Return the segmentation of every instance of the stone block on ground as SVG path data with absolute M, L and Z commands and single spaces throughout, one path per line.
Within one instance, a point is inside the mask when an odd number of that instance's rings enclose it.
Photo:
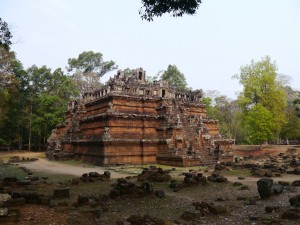
M 60 187 L 58 188 L 54 188 L 53 198 L 58 198 L 60 199 L 65 198 L 69 198 L 70 196 L 70 187 Z
M 260 198 L 264 199 L 269 197 L 273 194 L 273 190 L 272 188 L 273 184 L 273 180 L 268 178 L 263 178 L 257 181 L 257 186 L 258 192 L 260 196 Z

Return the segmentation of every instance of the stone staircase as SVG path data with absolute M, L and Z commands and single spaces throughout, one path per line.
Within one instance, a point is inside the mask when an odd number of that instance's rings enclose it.
M 207 147 L 201 145 L 200 139 L 198 133 L 198 124 L 194 122 L 189 122 L 188 117 L 184 114 L 184 110 L 180 110 L 179 106 L 177 105 L 175 101 L 173 103 L 173 109 L 172 111 L 173 115 L 179 115 L 183 132 L 186 139 L 190 144 L 190 148 L 185 150 L 186 155 L 190 155 L 200 159 L 203 165 L 215 165 L 218 160 L 214 154 L 213 153 L 211 154 Z

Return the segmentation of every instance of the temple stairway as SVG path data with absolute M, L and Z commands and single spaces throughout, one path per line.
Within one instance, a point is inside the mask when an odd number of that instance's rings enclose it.
M 197 129 L 198 129 L 198 124 L 190 122 L 187 118 L 189 118 L 184 114 L 184 110 L 180 110 L 179 106 L 177 105 L 175 101 L 172 103 L 174 104 L 171 111 L 172 111 L 173 115 L 179 115 L 183 132 L 185 137 L 188 141 L 190 143 L 191 149 L 191 150 L 198 159 L 199 156 L 199 159 L 203 165 L 212 165 L 216 164 L 218 160 L 215 155 L 210 153 L 210 151 L 206 148 L 209 146 L 201 146 L 201 144 Z M 188 150 L 184 150 L 186 151 L 184 155 L 188 155 Z

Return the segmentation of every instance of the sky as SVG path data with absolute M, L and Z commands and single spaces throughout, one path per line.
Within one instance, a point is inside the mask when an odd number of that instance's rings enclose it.
M 151 22 L 140 19 L 139 10 L 142 5 L 140 0 L 4 0 L 0 0 L 0 17 L 8 23 L 14 36 L 12 50 L 17 53 L 17 57 L 23 64 L 25 68 L 35 65 L 40 66 L 45 65 L 53 69 L 66 67 L 69 58 L 77 58 L 80 53 L 87 51 L 101 52 L 105 60 L 114 60 L 120 69 L 141 67 L 145 69 L 147 74 L 151 76 L 156 75 L 159 71 L 167 69 L 168 65 L 176 65 L 185 76 L 189 87 L 200 89 L 207 93 L 212 90 L 216 90 L 221 94 L 233 99 L 237 99 L 237 93 L 243 89 L 232 76 L 239 73 L 240 67 L 251 63 L 252 58 L 255 62 L 268 55 L 277 63 L 278 73 L 291 77 L 290 86 L 296 90 L 300 90 L 300 0 L 203 0 L 196 15 L 176 18 L 166 15 L 155 19 Z M 103 77 L 102 82 L 106 81 L 108 77 L 117 73 L 114 71 Z

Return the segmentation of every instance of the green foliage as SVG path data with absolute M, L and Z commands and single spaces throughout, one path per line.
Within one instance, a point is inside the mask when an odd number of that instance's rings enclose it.
M 291 87 L 287 86 L 286 85 L 286 90 L 288 98 L 288 106 L 286 110 L 286 115 L 287 121 L 283 126 L 281 132 L 280 137 L 286 139 L 295 140 L 300 139 L 300 95 L 299 91 L 294 91 Z
M 202 100 L 206 106 L 207 114 L 208 118 L 218 119 L 220 132 L 223 135 L 227 138 L 231 138 L 235 139 L 237 143 L 243 143 L 245 139 L 244 131 L 241 125 L 241 112 L 239 107 L 236 101 L 231 100 L 225 96 L 216 94 L 214 94 L 218 92 L 213 91 L 210 93 L 215 97 L 204 97 Z
M 69 64 L 68 71 L 79 71 L 83 73 L 93 73 L 97 74 L 98 77 L 101 77 L 108 72 L 117 68 L 114 61 L 103 61 L 103 55 L 100 53 L 95 53 L 92 51 L 85 52 L 87 51 L 80 53 L 78 57 L 79 58 L 69 58 L 68 63 Z
M 259 103 L 254 106 L 254 107 L 250 109 L 248 113 L 245 117 L 244 120 L 244 124 L 247 132 L 247 136 L 249 141 L 249 143 L 254 144 L 263 144 L 263 143 L 274 139 L 274 135 L 273 131 L 274 121 L 273 117 L 270 111 L 263 106 L 263 105 Z
M 293 104 L 294 108 L 296 111 L 297 116 L 300 118 L 300 92 L 297 92 L 297 96 L 294 100 L 293 98 Z
M 280 135 L 282 138 L 295 140 L 300 139 L 300 119 L 293 107 L 288 107 L 286 115 L 287 115 L 287 123 L 283 125 L 281 132 L 281 135 Z
M 173 18 L 174 17 L 180 17 L 184 15 L 185 14 L 191 15 L 195 14 L 201 2 L 201 0 L 166 0 L 162 1 L 158 0 L 142 0 L 143 5 L 140 10 L 139 14 L 140 14 L 142 19 L 144 19 L 148 21 L 152 21 L 154 17 L 159 17 L 163 15 L 165 13 L 172 13 Z
M 273 126 L 265 129 L 271 131 L 273 135 L 269 135 L 267 136 L 278 137 L 281 129 L 286 120 L 285 115 L 285 111 L 287 104 L 287 100 L 286 93 L 284 88 L 284 84 L 278 79 L 276 63 L 270 61 L 272 60 L 267 56 L 261 59 L 261 61 L 255 62 L 252 60 L 251 64 L 241 67 L 241 71 L 240 74 L 235 76 L 243 86 L 243 90 L 238 97 L 238 103 L 243 111 L 243 117 L 245 118 L 248 114 L 256 105 L 260 104 L 265 109 L 269 111 L 272 116 Z M 246 129 L 252 129 L 248 125 Z
M 13 110 L 16 103 L 17 105 L 18 90 L 19 86 L 19 82 L 14 73 L 14 62 L 16 61 L 14 52 L 11 52 L 4 47 L 0 45 L 0 100 L 0 135 L 3 139 L 3 134 L 1 131 L 6 123 L 10 120 L 10 112 L 12 108 Z
M 160 71 L 155 75 L 153 76 L 148 76 L 147 74 L 146 78 L 146 82 L 149 83 L 154 83 L 152 82 L 157 81 L 161 79 L 161 74 L 165 71 L 162 70 Z
M 69 72 L 73 72 L 73 79 L 77 86 L 77 90 L 81 93 L 92 91 L 99 88 L 101 85 L 99 78 L 105 74 L 113 70 L 117 69 L 117 66 L 114 61 L 103 61 L 103 55 L 100 53 L 95 53 L 92 51 L 84 52 L 79 54 L 78 58 L 69 58 L 68 62 L 69 66 L 67 68 Z
M 187 86 L 186 79 L 183 73 L 180 72 L 178 68 L 174 65 L 169 65 L 167 69 L 167 70 L 164 71 L 161 76 L 161 79 L 167 81 L 169 85 L 179 89 L 186 89 Z
M 30 121 L 24 120 L 26 129 L 31 130 L 33 135 L 33 143 L 41 148 L 50 134 L 52 129 L 59 123 L 63 121 L 68 102 L 74 96 L 78 95 L 78 93 L 74 83 L 70 77 L 66 76 L 60 68 L 52 72 L 51 69 L 46 67 L 47 66 L 38 67 L 34 65 L 27 70 L 27 76 L 25 76 L 23 81 L 25 89 L 24 94 L 26 97 L 26 103 L 24 107 L 24 117 L 31 118 Z
M 12 43 L 11 41 L 12 35 L 8 27 L 8 24 L 0 18 L 0 46 L 4 47 L 7 50 L 9 50 L 10 47 L 9 47 Z

